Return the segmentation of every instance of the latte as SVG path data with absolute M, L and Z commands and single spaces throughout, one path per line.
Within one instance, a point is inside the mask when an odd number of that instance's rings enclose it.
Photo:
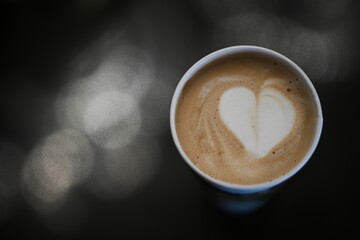
M 201 171 L 214 178 L 225 182 L 245 185 L 258 184 L 272 181 L 282 176 L 297 166 L 302 160 L 313 143 L 315 137 L 317 116 L 312 96 L 309 91 L 308 87 L 300 77 L 284 64 L 267 57 L 253 53 L 237 53 L 214 61 L 199 70 L 184 86 L 177 104 L 175 122 L 177 135 L 182 148 L 187 156 Z

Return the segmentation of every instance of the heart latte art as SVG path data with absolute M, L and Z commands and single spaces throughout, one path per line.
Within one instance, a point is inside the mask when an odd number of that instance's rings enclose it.
M 182 91 L 177 107 L 176 118 L 176 129 L 180 143 L 184 151 L 191 161 L 204 172 L 217 179 L 231 183 L 244 184 L 254 184 L 271 181 L 285 174 L 296 166 L 304 156 L 313 141 L 316 121 L 312 100 L 305 84 L 286 67 L 267 58 L 252 54 L 242 54 L 224 58 L 209 64 L 189 80 Z
M 260 158 L 266 156 L 269 151 L 289 134 L 293 126 L 295 119 L 295 112 L 291 102 L 282 93 L 275 89 L 271 88 L 266 88 L 262 89 L 258 97 L 248 88 L 240 87 L 236 87 L 228 90 L 222 95 L 219 108 L 221 117 L 225 124 L 241 142 L 247 151 Z

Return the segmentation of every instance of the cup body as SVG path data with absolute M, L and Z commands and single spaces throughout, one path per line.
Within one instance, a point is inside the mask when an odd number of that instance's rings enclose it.
M 204 57 L 194 64 L 183 76 L 177 86 L 172 99 L 170 111 L 170 122 L 172 137 L 179 152 L 186 163 L 202 178 L 215 187 L 226 192 L 238 194 L 249 194 L 262 192 L 279 185 L 291 177 L 301 169 L 308 161 L 315 150 L 319 141 L 322 129 L 323 119 L 320 101 L 317 93 L 312 83 L 308 77 L 299 66 L 286 57 L 272 50 L 256 46 L 244 45 L 238 46 L 228 47 L 214 52 Z M 182 148 L 177 135 L 176 128 L 176 112 L 179 99 L 182 91 L 187 82 L 200 70 L 211 62 L 223 57 L 240 53 L 254 53 L 269 57 L 275 61 L 283 63 L 284 65 L 293 70 L 300 80 L 305 82 L 305 83 L 308 88 L 315 106 L 315 113 L 317 117 L 315 132 L 315 136 L 310 146 L 305 155 L 298 165 L 282 176 L 270 182 L 250 185 L 243 185 L 230 183 L 218 180 L 208 175 L 198 168 L 188 157 Z

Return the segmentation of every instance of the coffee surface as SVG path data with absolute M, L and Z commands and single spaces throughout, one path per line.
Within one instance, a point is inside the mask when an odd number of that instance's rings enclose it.
M 281 63 L 260 55 L 246 53 L 234 55 L 223 58 L 209 64 L 196 73 L 185 85 L 179 98 L 176 115 L 176 129 L 180 143 L 184 151 L 191 161 L 205 173 L 217 179 L 230 183 L 249 185 L 271 181 L 285 174 L 296 166 L 303 158 L 313 141 L 314 137 L 316 118 L 313 101 L 306 84 L 287 67 Z

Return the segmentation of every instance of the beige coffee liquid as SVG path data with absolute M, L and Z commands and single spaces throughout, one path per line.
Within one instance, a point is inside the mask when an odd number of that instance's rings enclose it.
M 207 174 L 215 178 L 229 183 L 244 184 L 256 184 L 271 181 L 285 174 L 296 166 L 303 158 L 313 141 L 315 133 L 316 117 L 314 104 L 306 84 L 288 68 L 283 64 L 259 55 L 245 53 L 226 57 L 209 64 L 201 70 L 187 82 L 179 98 L 176 115 L 176 129 L 180 143 L 187 156 L 200 169 Z

